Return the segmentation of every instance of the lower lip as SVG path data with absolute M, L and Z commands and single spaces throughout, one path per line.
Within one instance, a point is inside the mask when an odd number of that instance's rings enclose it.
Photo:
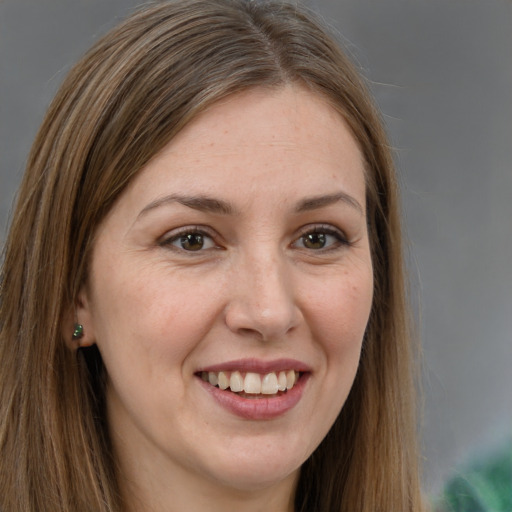
M 201 384 L 223 408 L 236 415 L 242 418 L 250 420 L 268 420 L 276 418 L 284 414 L 295 406 L 301 400 L 309 374 L 302 374 L 300 378 L 293 388 L 280 395 L 270 398 L 245 398 L 230 391 L 220 389 L 204 381 L 199 377 L 198 379 Z

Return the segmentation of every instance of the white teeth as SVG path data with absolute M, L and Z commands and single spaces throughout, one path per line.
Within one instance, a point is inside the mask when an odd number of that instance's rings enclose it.
M 299 373 L 293 370 L 281 371 L 277 374 L 274 371 L 264 375 L 252 372 L 247 372 L 244 377 L 240 371 L 235 371 L 230 373 L 222 371 L 218 372 L 201 372 L 201 378 L 213 386 L 217 386 L 223 390 L 230 388 L 231 391 L 236 393 L 243 392 L 256 395 L 262 394 L 267 395 L 272 395 L 292 389 L 299 378 Z
M 244 387 L 244 380 L 241 375 L 239 371 L 236 371 L 231 373 L 230 382 L 230 387 L 231 391 L 235 392 L 239 392 L 243 391 Z
M 224 390 L 228 388 L 230 384 L 230 381 L 226 374 L 223 372 L 219 372 L 218 377 L 218 385 L 220 389 Z
M 296 380 L 296 376 L 295 371 L 291 370 L 286 373 L 287 389 L 291 389 L 294 385 Z
M 245 393 L 252 394 L 260 394 L 262 391 L 262 383 L 260 375 L 255 373 L 248 372 L 245 377 L 244 382 L 244 389 Z
M 261 394 L 276 394 L 278 391 L 278 379 L 275 373 L 270 373 L 265 375 L 261 383 Z
M 282 371 L 280 373 L 279 371 L 278 382 L 278 390 L 281 391 L 285 391 L 287 386 L 287 383 L 286 372 Z

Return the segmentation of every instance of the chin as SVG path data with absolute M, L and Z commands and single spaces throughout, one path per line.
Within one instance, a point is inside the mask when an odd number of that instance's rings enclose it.
M 269 470 L 264 468 L 258 469 L 259 468 L 245 468 L 244 471 L 236 471 L 225 473 L 217 476 L 217 481 L 224 487 L 240 492 L 254 492 L 264 490 L 278 485 L 290 479 L 298 478 L 300 467 L 296 468 L 289 468 L 286 470 L 283 468 Z
M 227 458 L 217 458 L 214 468 L 210 468 L 216 480 L 226 487 L 246 492 L 255 491 L 271 487 L 289 479 L 298 478 L 300 468 L 306 457 L 295 453 L 290 453 L 285 449 L 268 445 L 262 448 L 261 443 L 257 442 L 252 445 L 249 450 L 233 449 L 229 451 Z

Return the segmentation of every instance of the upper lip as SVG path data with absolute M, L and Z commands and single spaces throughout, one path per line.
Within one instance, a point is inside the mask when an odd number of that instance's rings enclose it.
M 244 358 L 220 363 L 199 368 L 197 372 L 218 372 L 223 371 L 230 372 L 234 371 L 251 372 L 262 374 L 287 370 L 293 370 L 301 372 L 311 372 L 311 367 L 305 363 L 296 359 L 282 358 L 268 361 L 252 358 Z

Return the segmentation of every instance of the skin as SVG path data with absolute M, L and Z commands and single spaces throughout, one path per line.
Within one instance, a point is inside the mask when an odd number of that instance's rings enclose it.
M 146 166 L 114 205 L 97 232 L 88 281 L 79 294 L 78 320 L 85 326 L 83 345 L 97 343 L 108 372 L 107 395 L 108 420 L 127 510 L 160 512 L 191 510 L 292 511 L 294 492 L 300 467 L 325 436 L 345 402 L 355 375 L 372 301 L 373 277 L 365 213 L 364 167 L 360 151 L 342 117 L 320 97 L 296 85 L 276 89 L 255 89 L 229 97 L 197 117 Z M 309 365 L 308 377 L 298 404 L 276 418 L 261 420 L 241 418 L 214 401 L 197 374 L 202 367 L 245 358 L 266 362 L 289 357 Z M 228 205 L 232 212 L 205 209 L 205 201 L 192 204 L 169 199 L 176 196 L 209 197 Z M 179 238 L 188 232 L 192 246 Z M 314 196 L 327 200 L 303 204 Z M 197 232 L 203 232 L 203 245 L 198 243 Z

